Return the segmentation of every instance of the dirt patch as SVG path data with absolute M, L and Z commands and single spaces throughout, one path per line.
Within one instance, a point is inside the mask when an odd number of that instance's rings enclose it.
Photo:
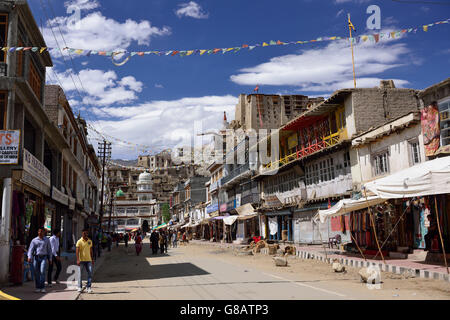
M 250 255 L 236 255 L 237 251 L 232 249 L 222 249 L 210 251 L 213 245 L 199 245 L 191 244 L 188 246 L 184 247 L 187 255 L 206 256 L 213 252 L 217 254 L 217 259 L 223 259 L 223 261 L 232 261 L 246 266 L 275 274 L 288 276 L 294 279 L 301 276 L 302 279 L 314 279 L 314 281 L 330 281 L 336 283 L 341 282 L 356 287 L 363 287 L 358 272 L 360 268 L 354 268 L 346 266 L 346 273 L 335 273 L 330 264 L 314 260 L 307 260 L 299 259 L 293 256 L 288 256 L 288 266 L 283 268 L 275 266 L 271 255 L 258 254 Z M 385 272 L 381 272 L 381 285 L 383 290 L 386 294 L 386 298 L 399 297 L 399 299 L 450 299 L 450 283 L 448 282 L 431 279 L 417 278 L 408 278 L 402 275 L 397 275 Z

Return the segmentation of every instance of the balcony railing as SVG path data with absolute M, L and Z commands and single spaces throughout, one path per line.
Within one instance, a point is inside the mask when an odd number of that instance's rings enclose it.
M 250 170 L 249 162 L 236 168 L 228 174 L 228 175 L 221 179 L 221 184 L 224 185 L 226 184 L 235 178 L 246 172 Z
M 308 156 L 318 152 L 331 146 L 338 144 L 342 139 L 345 130 L 341 130 L 335 133 L 334 133 L 329 136 L 325 137 L 318 142 L 307 147 L 301 149 L 291 154 L 284 157 L 277 161 L 271 162 L 263 167 L 265 171 L 275 169 L 283 166 L 295 160 L 301 159 Z

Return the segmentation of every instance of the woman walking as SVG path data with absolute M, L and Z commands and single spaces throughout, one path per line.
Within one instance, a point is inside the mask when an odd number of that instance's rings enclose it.
M 138 233 L 135 238 L 135 247 L 137 256 L 139 256 L 140 253 L 142 249 L 142 239 L 139 233 Z

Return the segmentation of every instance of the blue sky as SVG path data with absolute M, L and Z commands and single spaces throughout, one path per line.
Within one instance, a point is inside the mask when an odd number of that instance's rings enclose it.
M 56 50 L 52 52 L 54 67 L 48 73 L 48 82 L 62 84 L 74 110 L 89 120 L 96 129 L 120 139 L 152 146 L 151 151 L 186 143 L 182 139 L 192 134 L 195 121 L 202 121 L 203 131 L 220 127 L 223 111 L 227 111 L 228 119 L 234 119 L 234 109 L 239 93 L 251 93 L 255 85 L 259 83 L 261 93 L 301 94 L 315 96 L 327 96 L 336 89 L 352 86 L 351 53 L 347 41 L 295 45 L 273 46 L 235 53 L 195 56 L 135 56 L 122 67 L 114 66 L 108 58 L 103 56 L 73 57 L 73 64 L 67 56 L 66 64 Z M 28 0 L 38 24 L 42 26 L 47 45 L 53 48 L 56 44 L 53 32 L 61 46 L 85 49 L 104 50 L 125 49 L 129 51 L 210 49 L 254 44 L 272 40 L 290 41 L 309 40 L 325 36 L 348 36 L 346 14 L 350 13 L 358 35 L 376 33 L 366 29 L 367 7 L 374 4 L 381 8 L 381 32 L 419 26 L 450 18 L 450 5 L 412 4 L 389 1 L 343 0 L 198 0 L 194 1 L 162 0 L 99 0 L 95 1 L 77 0 L 64 1 L 48 0 Z M 450 76 L 450 23 L 431 27 L 428 32 L 410 33 L 400 39 L 382 41 L 377 44 L 366 43 L 355 46 L 358 87 L 372 87 L 378 85 L 380 79 L 394 79 L 398 87 L 423 89 Z M 113 157 L 132 159 L 142 150 L 117 144 L 113 148 Z M 76 26 L 67 26 L 71 16 L 66 10 L 71 7 L 80 9 L 80 20 Z

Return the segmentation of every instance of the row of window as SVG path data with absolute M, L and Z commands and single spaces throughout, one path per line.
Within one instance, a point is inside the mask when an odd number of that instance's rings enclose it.
M 306 185 L 317 184 L 321 182 L 329 181 L 335 179 L 339 174 L 343 172 L 344 174 L 350 172 L 350 156 L 349 152 L 345 152 L 342 156 L 343 158 L 341 163 L 332 158 L 325 159 L 319 162 L 308 165 L 305 167 Z
M 389 151 L 385 149 L 385 151 L 372 155 L 372 161 L 373 175 L 378 176 L 387 174 L 390 172 L 389 159 Z M 421 158 L 420 147 L 419 141 L 416 139 L 408 142 L 410 162 L 411 166 L 415 165 L 421 162 Z

